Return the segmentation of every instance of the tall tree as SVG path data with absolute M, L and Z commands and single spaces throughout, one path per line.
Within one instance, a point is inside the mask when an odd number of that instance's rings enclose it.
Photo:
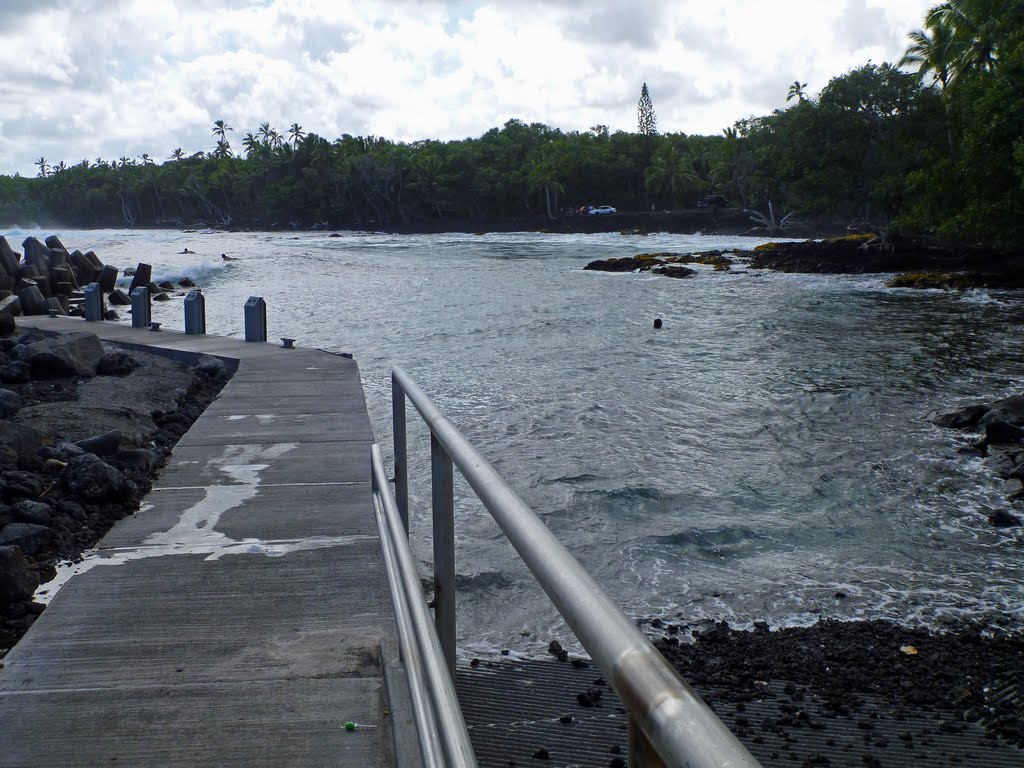
M 645 81 L 642 86 L 640 98 L 637 105 L 638 119 L 638 133 L 645 136 L 653 136 L 657 134 L 657 121 L 652 101 Z
M 233 128 L 227 125 L 225 121 L 221 119 L 214 121 L 211 135 L 215 137 L 220 141 L 226 141 L 226 133 L 233 130 Z
M 798 103 L 805 101 L 805 93 L 803 89 L 809 84 L 805 83 L 801 83 L 797 79 L 789 88 L 786 100 L 788 102 L 794 98 L 798 98 Z
M 978 0 L 972 1 L 952 0 L 937 7 L 930 12 L 927 18 L 928 25 L 945 25 L 950 29 L 952 37 L 950 47 L 956 56 L 955 65 L 958 74 L 970 70 L 988 71 L 993 68 L 997 54 L 997 44 L 1002 18 L 1018 0 Z
M 925 29 L 913 31 L 909 35 L 910 44 L 897 65 L 901 67 L 916 67 L 919 76 L 923 78 L 931 73 L 933 82 L 939 82 L 944 90 L 948 87 L 953 76 L 956 56 L 953 44 L 953 30 L 950 24 L 934 14 L 929 14 Z
M 41 177 L 46 177 L 50 169 L 50 165 L 46 161 L 45 157 L 41 157 L 34 163 L 39 167 L 39 171 L 38 175 Z
M 647 190 L 664 198 L 667 194 L 672 208 L 676 207 L 677 200 L 680 194 L 688 191 L 699 183 L 699 178 L 694 169 L 692 156 L 684 139 L 674 139 L 668 142 L 669 136 L 666 136 L 664 142 L 654 154 L 644 174 L 644 180 Z

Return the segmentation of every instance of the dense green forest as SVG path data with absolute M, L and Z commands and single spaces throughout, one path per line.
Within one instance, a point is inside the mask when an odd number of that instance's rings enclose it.
M 484 222 L 498 218 L 550 215 L 590 203 L 611 204 L 624 211 L 688 207 L 705 194 L 721 194 L 736 206 L 773 214 L 796 213 L 800 219 L 872 229 L 919 231 L 1016 248 L 1024 232 L 1024 0 L 956 0 L 936 7 L 910 36 L 905 57 L 897 64 L 868 64 L 832 79 L 815 100 L 807 97 L 799 80 L 790 88 L 785 108 L 759 118 L 742 120 L 715 137 L 658 132 L 653 103 L 645 85 L 638 106 L 638 131 L 612 133 L 603 125 L 578 133 L 513 120 L 474 139 L 399 143 L 375 136 L 326 139 L 294 125 L 282 133 L 266 123 L 242 137 L 221 120 L 212 125 L 211 151 L 187 155 L 178 149 L 160 164 L 148 156 L 52 164 L 39 157 L 37 178 L 0 176 L 0 222 L 53 221 L 79 227 L 211 224 L 250 227 L 310 226 L 319 223 L 333 227 L 413 228 L 426 222 Z

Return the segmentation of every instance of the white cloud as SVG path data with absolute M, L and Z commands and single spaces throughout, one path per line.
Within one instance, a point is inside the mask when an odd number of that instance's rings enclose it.
M 191 151 L 212 149 L 212 120 L 223 119 L 235 128 L 234 143 L 265 120 L 283 131 L 294 122 L 327 138 L 371 133 L 401 140 L 475 137 L 513 117 L 582 131 L 597 123 L 634 131 L 640 83 L 648 82 L 662 131 L 716 133 L 736 120 L 783 106 L 789 83 L 798 78 L 815 94 L 834 76 L 868 61 L 896 60 L 902 52 L 906 33 L 919 26 L 929 0 L 755 1 L 567 0 L 557 3 L 528 0 L 518 3 L 418 0 L 2 0 L 0 24 L 0 173 L 35 174 L 34 160 L 42 155 L 52 162 L 142 154 L 165 159 L 176 146 Z

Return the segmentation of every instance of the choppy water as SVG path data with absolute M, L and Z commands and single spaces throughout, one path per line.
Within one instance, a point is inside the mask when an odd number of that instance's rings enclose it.
M 922 417 L 931 409 L 1021 392 L 1024 301 L 1017 295 L 886 290 L 883 276 L 815 276 L 702 270 L 694 279 L 679 281 L 649 275 L 582 272 L 588 260 L 651 251 L 748 247 L 760 241 L 738 237 L 501 234 L 420 236 L 89 231 L 58 232 L 68 248 L 92 249 L 119 268 L 150 262 L 158 279 L 189 274 L 205 289 L 209 332 L 241 336 L 243 303 L 250 294 L 265 296 L 272 337 L 295 336 L 298 344 L 355 353 L 379 441 L 390 455 L 390 367 L 404 366 L 630 615 L 737 622 L 806 623 L 819 617 L 880 617 L 937 624 L 951 617 L 986 617 L 1024 624 L 1024 578 L 1018 534 L 989 528 L 987 512 L 1006 505 L 1001 483 L 955 451 L 967 438 L 929 425 Z M 465 649 L 499 646 L 532 651 L 563 631 L 549 604 L 488 517 L 457 477 L 457 543 L 460 637 Z M 415 504 L 429 504 L 426 430 L 411 428 Z M 154 319 L 181 329 L 181 300 L 154 307 Z M 429 523 L 422 514 L 415 522 L 418 555 L 429 560 Z M 8 232 L 10 242 L 50 232 Z M 665 319 L 662 331 L 651 329 L 655 316 Z

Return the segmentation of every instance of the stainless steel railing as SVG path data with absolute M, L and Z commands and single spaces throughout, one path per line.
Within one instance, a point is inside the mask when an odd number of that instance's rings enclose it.
M 440 650 L 452 681 L 455 669 L 455 591 L 453 466 L 457 466 L 626 707 L 629 719 L 629 763 L 632 768 L 688 767 L 693 768 L 753 768 L 760 765 L 534 513 L 505 482 L 404 371 L 396 367 L 392 373 L 392 407 L 394 422 L 395 504 L 393 535 L 408 530 L 408 491 L 405 401 L 408 397 L 429 428 L 431 437 L 434 556 L 434 620 Z M 376 488 L 387 487 L 383 467 Z M 414 595 L 420 585 L 409 582 L 406 588 Z M 444 719 L 442 732 L 452 724 Z
M 413 711 L 424 768 L 476 768 L 477 764 L 463 716 L 455 692 L 453 679 L 445 665 L 438 638 L 433 629 L 407 538 L 407 533 L 401 521 L 384 467 L 379 447 L 375 444 L 371 447 L 372 497 L 398 628 L 399 642 L 408 677 Z

